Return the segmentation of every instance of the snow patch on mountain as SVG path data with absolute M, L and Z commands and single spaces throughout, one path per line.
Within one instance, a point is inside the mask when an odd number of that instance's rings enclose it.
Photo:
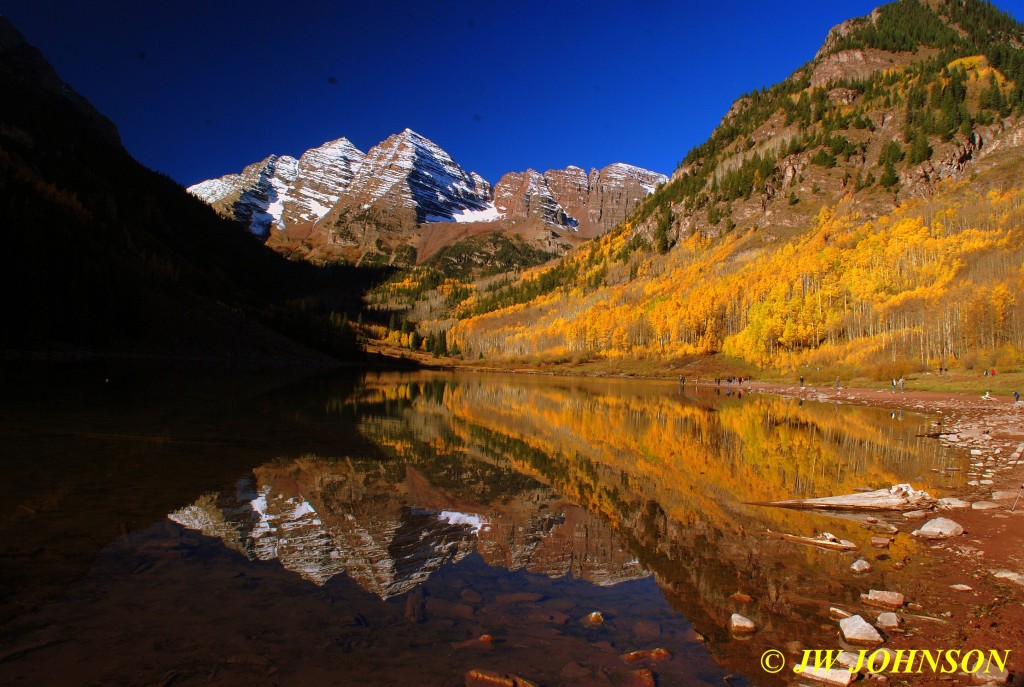
M 474 222 L 487 222 L 496 221 L 506 216 L 498 210 L 494 203 L 488 203 L 484 209 L 480 210 L 474 210 L 466 209 L 453 214 L 454 221 L 459 223 Z

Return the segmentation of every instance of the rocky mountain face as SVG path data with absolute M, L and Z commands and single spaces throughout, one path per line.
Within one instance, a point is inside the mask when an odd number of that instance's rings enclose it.
M 592 169 L 589 174 L 579 167 L 571 166 L 563 170 L 549 170 L 542 175 L 532 170 L 521 173 L 508 173 L 495 185 L 494 204 L 498 212 L 508 224 L 513 225 L 533 219 L 555 227 L 570 229 L 583 238 L 593 238 L 602 234 L 627 218 L 642 200 L 668 179 L 664 175 L 623 163 L 615 163 L 600 170 Z
M 272 227 L 283 229 L 288 226 L 312 223 L 322 218 L 339 200 L 352 181 L 355 173 L 366 156 L 343 137 L 307 151 L 297 160 L 293 157 L 272 155 L 262 161 L 249 165 L 239 174 L 233 174 L 199 183 L 187 189 L 194 195 L 212 206 L 221 214 L 242 221 L 255 235 L 267 237 Z
M 653 238 L 660 218 L 669 215 L 671 243 L 695 232 L 713 238 L 738 228 L 763 231 L 767 242 L 786 237 L 808 224 L 822 206 L 846 200 L 867 216 L 884 215 L 905 199 L 930 196 L 937 181 L 975 174 L 988 167 L 985 157 L 1016 140 L 1024 101 L 1024 28 L 997 8 L 975 0 L 926 2 L 899 0 L 832 28 L 815 57 L 782 82 L 738 98 L 707 142 L 691 149 L 655 202 L 646 205 L 633 230 Z
M 489 206 L 491 186 L 477 174 L 465 172 L 448 153 L 431 141 L 407 128 L 401 133 L 392 136 L 370 150 L 356 174 L 343 205 L 364 207 L 376 207 L 399 216 L 408 211 L 416 223 L 466 221 L 494 209 Z
M 240 221 L 278 250 L 319 262 L 339 261 L 404 264 L 423 259 L 467 237 L 497 232 L 520 234 L 534 248 L 561 253 L 582 238 L 596 237 L 624 219 L 667 177 L 620 162 L 588 173 L 577 167 L 539 173 L 533 170 L 505 174 L 494 188 L 476 173 L 465 171 L 444 149 L 409 128 L 363 153 L 342 138 L 306 152 L 301 158 L 273 155 L 237 173 L 195 184 L 188 190 L 226 216 Z M 439 231 L 431 225 L 454 225 Z

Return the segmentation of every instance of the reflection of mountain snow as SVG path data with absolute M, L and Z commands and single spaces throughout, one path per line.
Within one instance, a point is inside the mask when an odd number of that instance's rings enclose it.
M 277 560 L 286 568 L 319 585 L 344 572 L 366 590 L 385 599 L 411 590 L 448 562 L 457 562 L 477 550 L 489 565 L 543 574 L 553 578 L 570 575 L 604 586 L 648 576 L 629 551 L 624 550 L 613 530 L 601 520 L 576 507 L 546 510 L 558 497 L 545 486 L 525 498 L 487 507 L 488 513 L 468 512 L 467 508 L 409 507 L 408 484 L 373 481 L 360 470 L 320 466 L 307 496 L 296 480 L 289 489 L 257 484 L 254 478 L 240 480 L 231 491 L 202 497 L 193 504 L 170 514 L 170 518 L 183 526 L 223 540 L 227 546 L 255 560 Z M 431 504 L 443 503 L 444 494 L 423 486 L 413 470 L 405 478 L 420 485 L 420 498 Z
M 487 524 L 480 515 L 459 512 L 403 508 L 392 518 L 371 518 L 362 523 L 349 513 L 326 527 L 312 504 L 302 497 L 274 494 L 269 486 L 257 494 L 250 485 L 237 491 L 238 502 L 224 505 L 224 497 L 203 497 L 194 504 L 169 514 L 170 519 L 186 527 L 224 540 L 230 547 L 244 552 L 252 559 L 267 560 L 278 559 L 284 567 L 319 585 L 344 571 L 365 589 L 385 598 L 404 593 L 424 581 L 446 562 L 461 560 L 474 549 L 476 533 Z

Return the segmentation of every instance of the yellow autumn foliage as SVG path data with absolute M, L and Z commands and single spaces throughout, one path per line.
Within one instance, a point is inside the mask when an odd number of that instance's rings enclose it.
M 700 236 L 683 237 L 667 256 L 635 255 L 625 262 L 615 260 L 629 240 L 628 231 L 602 238 L 567 258 L 576 265 L 576 283 L 522 304 L 460 321 L 452 331 L 461 348 L 472 356 L 551 356 L 562 352 L 664 358 L 721 351 L 759 365 L 789 367 L 813 361 L 857 365 L 876 360 L 915 360 L 923 364 L 951 363 L 968 351 L 1024 351 L 1024 304 L 1017 295 L 1024 283 L 1024 191 L 1017 189 L 976 192 L 965 183 L 946 183 L 933 199 L 908 201 L 888 215 L 866 221 L 844 203 L 821 211 L 808 231 L 784 243 L 767 241 L 759 232 L 738 230 L 712 241 Z M 581 288 L 596 276 L 606 275 L 598 288 Z

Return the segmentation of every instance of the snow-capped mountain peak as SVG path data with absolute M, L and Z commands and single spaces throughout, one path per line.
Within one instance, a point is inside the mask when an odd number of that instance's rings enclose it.
M 392 210 L 402 208 L 414 211 L 416 222 L 452 222 L 455 215 L 468 211 L 482 212 L 488 208 L 491 192 L 490 185 L 478 175 L 467 173 L 438 145 L 409 128 L 394 135 L 369 151 L 350 186 L 349 193 L 354 202 L 363 207 L 379 205 Z

